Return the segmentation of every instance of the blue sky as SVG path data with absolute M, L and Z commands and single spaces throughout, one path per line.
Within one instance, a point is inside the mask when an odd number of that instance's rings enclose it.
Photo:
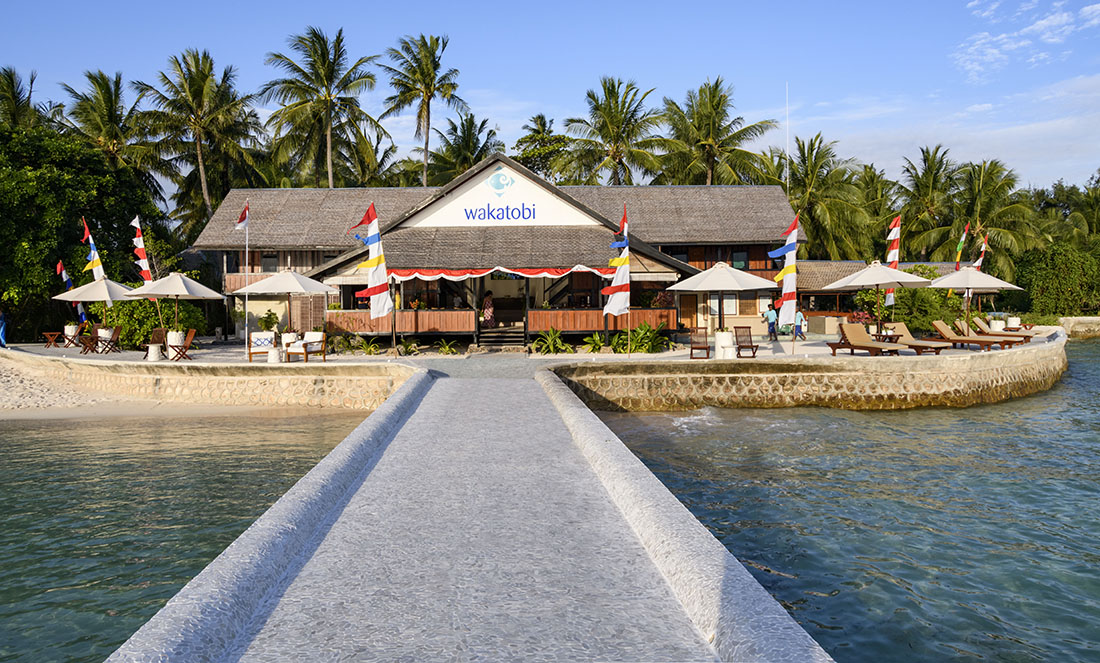
M 790 84 L 790 136 L 808 137 L 820 131 L 842 155 L 878 165 L 897 177 L 905 156 L 916 160 L 921 146 L 943 142 L 956 160 L 1001 159 L 1018 173 L 1024 185 L 1046 186 L 1058 178 L 1081 184 L 1100 167 L 1100 3 L 996 0 L 906 2 L 762 3 L 758 2 L 690 3 L 318 2 L 20 3 L 4 11 L 9 24 L 0 47 L 0 64 L 38 72 L 37 97 L 63 101 L 62 81 L 81 89 L 84 69 L 121 70 L 126 79 L 152 81 L 169 56 L 189 47 L 209 49 L 219 66 L 235 65 L 242 89 L 254 90 L 275 73 L 262 63 L 268 51 L 286 51 L 286 37 L 314 24 L 332 33 L 342 26 L 353 55 L 380 54 L 404 34 L 446 34 L 451 38 L 444 63 L 460 69 L 460 92 L 480 119 L 487 117 L 510 147 L 528 117 L 543 111 L 561 128 L 564 118 L 583 114 L 585 90 L 595 87 L 601 74 L 635 79 L 657 104 L 664 95 L 681 101 L 688 89 L 719 75 L 734 85 L 737 110 L 749 121 L 771 118 L 783 122 L 785 85 Z M 411 114 L 385 123 L 402 149 L 415 145 Z M 378 88 L 364 96 L 364 107 L 377 115 L 389 90 L 380 74 Z M 769 133 L 758 147 L 785 144 L 785 127 Z

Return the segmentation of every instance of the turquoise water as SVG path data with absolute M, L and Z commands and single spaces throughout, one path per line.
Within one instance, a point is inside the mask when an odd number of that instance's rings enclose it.
M 0 661 L 102 661 L 364 418 L 364 414 L 272 414 L 202 418 L 134 418 L 51 421 L 0 421 L 0 515 Z
M 669 414 L 601 414 L 606 422 L 836 660 L 843 662 L 938 661 L 1100 661 L 1100 340 L 1069 343 L 1070 368 L 1059 385 L 1048 392 L 1007 403 L 967 408 L 864 413 L 805 408 L 776 410 L 707 410 Z

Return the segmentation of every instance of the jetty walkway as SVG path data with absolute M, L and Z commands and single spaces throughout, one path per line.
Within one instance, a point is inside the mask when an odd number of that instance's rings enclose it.
M 603 661 L 830 660 L 826 654 L 605 427 L 593 437 L 584 431 L 603 424 L 559 381 L 557 393 L 534 373 L 547 362 L 501 355 L 463 360 L 441 359 L 416 362 L 420 371 L 107 660 L 112 661 L 185 660 L 236 661 L 448 660 Z M 357 438 L 375 440 L 367 452 L 345 450 Z M 570 423 L 562 398 L 583 420 Z M 341 479 L 342 466 L 353 466 L 350 480 Z M 339 499 L 315 499 L 326 492 Z

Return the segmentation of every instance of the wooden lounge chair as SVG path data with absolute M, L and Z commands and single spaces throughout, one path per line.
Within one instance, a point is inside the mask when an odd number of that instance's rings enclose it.
M 987 337 L 967 336 L 962 336 L 955 332 L 943 321 L 938 320 L 931 322 L 938 336 L 935 340 L 940 340 L 951 343 L 953 347 L 963 348 L 969 345 L 978 345 L 980 350 L 990 350 L 992 346 L 998 344 L 998 342 Z
M 80 336 L 88 325 L 87 321 L 79 323 L 79 324 L 74 335 L 70 336 L 66 335 L 65 340 L 64 347 L 76 347 L 80 345 Z
M 973 337 L 988 339 L 1001 342 L 1001 348 L 1004 349 L 1015 345 L 1024 341 L 1017 337 L 1013 337 L 997 335 L 980 334 L 976 332 L 963 320 L 956 319 L 954 324 L 960 335 L 968 338 Z
M 855 350 L 865 350 L 872 356 L 887 355 L 898 355 L 901 350 L 908 348 L 903 345 L 892 343 L 884 343 L 875 341 L 871 338 L 862 324 L 854 323 L 841 323 L 840 328 L 840 340 L 827 343 L 835 357 L 837 349 L 849 349 L 850 353 L 854 355 Z
M 116 325 L 112 330 L 110 338 L 97 337 L 97 342 L 95 348 L 95 352 L 103 354 L 107 354 L 111 352 L 121 352 L 118 343 L 121 330 L 121 325 Z
M 950 343 L 939 341 L 932 341 L 918 340 L 913 337 L 907 328 L 906 324 L 902 322 L 886 323 L 886 328 L 898 335 L 898 343 L 906 346 L 913 350 L 919 355 L 925 352 L 932 352 L 938 356 L 942 350 L 952 347 Z
M 689 359 L 701 358 L 705 358 L 709 359 L 711 351 L 710 346 L 708 329 L 705 327 L 692 327 L 690 333 L 690 342 Z M 702 357 L 696 357 L 696 352 L 700 352 L 704 353 Z
M 742 351 L 747 351 L 751 352 L 751 357 L 755 358 L 759 347 L 759 344 L 754 344 L 751 332 L 751 328 L 746 326 L 735 326 L 733 329 L 735 337 L 736 351 L 736 356 L 742 359 Z
M 323 361 L 327 361 L 325 350 L 326 336 L 324 332 L 320 332 L 311 331 L 305 333 L 302 340 L 292 343 L 286 347 L 286 358 L 289 363 L 292 356 L 299 355 L 303 357 L 303 362 L 308 363 L 308 357 L 312 354 L 320 354 Z
M 277 347 L 275 344 L 275 332 L 250 332 L 249 336 L 250 338 L 249 346 L 247 350 L 249 362 L 251 362 L 253 355 L 267 355 L 268 351 Z
M 1028 331 L 993 331 L 988 325 L 985 320 L 979 317 L 974 317 L 973 322 L 978 328 L 979 332 L 985 335 L 1010 337 L 1011 338 L 1019 338 L 1025 343 L 1029 342 L 1034 336 L 1038 335 L 1038 332 Z
M 177 361 L 183 359 L 191 360 L 191 357 L 187 354 L 191 347 L 196 331 L 195 329 L 189 329 L 188 331 L 183 345 L 168 345 L 168 350 L 172 352 L 171 361 Z

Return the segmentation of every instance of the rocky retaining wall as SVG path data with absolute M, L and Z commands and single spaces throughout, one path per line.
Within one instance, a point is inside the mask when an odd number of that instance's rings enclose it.
M 339 408 L 374 410 L 412 375 L 415 368 L 388 363 L 329 365 L 323 363 L 291 364 L 140 363 L 46 357 L 23 352 L 6 352 L 4 358 L 45 376 L 77 388 L 132 398 L 227 405 Z
M 826 356 L 686 362 L 597 362 L 557 366 L 552 369 L 589 407 L 602 410 L 653 411 L 689 410 L 705 406 L 728 407 L 785 407 L 813 405 L 858 410 L 901 409 L 925 406 L 963 406 L 1002 401 L 1048 389 L 1056 383 L 1068 365 L 1064 348 L 1067 335 L 1058 329 L 1047 340 L 1039 339 L 1011 350 L 930 356 L 871 357 L 865 356 Z
M 1061 317 L 1058 322 L 1066 331 L 1071 338 L 1078 338 L 1083 339 L 1100 337 L 1100 317 Z

